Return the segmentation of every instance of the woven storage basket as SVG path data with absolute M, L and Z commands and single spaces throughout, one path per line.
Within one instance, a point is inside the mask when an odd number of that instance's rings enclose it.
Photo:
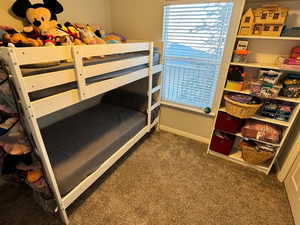
M 267 161 L 267 160 L 271 159 L 274 155 L 274 153 L 266 151 L 257 151 L 256 147 L 245 142 L 241 142 L 239 146 L 239 149 L 242 153 L 242 158 L 248 163 L 257 165 Z
M 251 118 L 258 110 L 262 105 L 263 104 L 246 104 L 237 102 L 232 100 L 227 96 L 225 94 L 224 98 L 225 100 L 225 104 L 226 112 L 231 115 L 239 118 L 244 119 Z

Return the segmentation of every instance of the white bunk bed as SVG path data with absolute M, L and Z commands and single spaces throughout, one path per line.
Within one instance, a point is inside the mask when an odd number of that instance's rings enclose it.
M 153 102 L 152 95 L 160 92 L 160 85 L 153 86 L 153 74 L 158 74 L 163 69 L 161 65 L 153 65 L 153 42 L 141 42 L 137 43 L 106 45 L 27 48 L 0 48 L 0 58 L 4 61 L 16 88 L 24 114 L 27 125 L 36 145 L 36 152 L 41 159 L 47 179 L 57 202 L 57 206 L 64 224 L 70 224 L 65 210 L 91 185 L 142 137 L 158 124 L 159 118 L 152 118 L 153 113 L 160 105 L 159 97 Z M 112 90 L 142 79 L 148 79 L 147 94 L 147 110 L 146 114 L 121 108 L 117 106 L 105 105 L 96 106 L 43 129 L 39 125 L 38 120 L 61 110 Z M 46 68 L 24 69 L 23 65 L 48 63 L 54 61 L 62 61 L 66 62 L 56 66 Z M 111 141 L 104 142 L 108 146 L 103 146 L 103 142 L 97 143 L 97 135 L 105 137 Z M 105 130 L 102 126 L 116 127 L 114 132 L 110 133 L 109 128 Z M 108 123 L 104 117 L 112 115 L 112 123 Z M 56 90 L 49 95 L 41 93 L 51 89 Z M 67 135 L 62 136 L 67 131 L 66 127 L 73 129 Z M 60 163 L 67 158 L 69 159 L 67 165 Z M 75 143 L 76 149 L 70 146 Z M 78 132 L 82 134 L 82 142 Z M 59 142 L 63 146 L 59 146 L 55 141 Z M 74 174 L 79 175 L 74 180 Z M 94 150 L 101 147 L 101 151 Z M 99 56 L 105 56 L 102 60 Z M 82 146 L 86 144 L 86 149 Z

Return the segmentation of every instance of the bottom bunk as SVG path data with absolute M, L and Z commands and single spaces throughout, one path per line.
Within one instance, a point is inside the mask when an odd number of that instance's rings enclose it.
M 109 158 L 141 130 L 147 125 L 147 114 L 131 109 L 110 104 L 102 103 L 70 117 L 49 126 L 41 130 L 47 150 L 62 197 L 67 194 L 87 177 L 95 171 Z

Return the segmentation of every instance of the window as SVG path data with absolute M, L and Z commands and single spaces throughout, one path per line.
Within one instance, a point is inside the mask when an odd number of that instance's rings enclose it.
M 206 107 L 212 108 L 216 85 L 219 76 L 219 72 L 229 25 L 233 4 L 232 2 L 220 2 L 218 3 L 186 4 L 187 5 L 171 5 L 165 6 L 163 39 L 165 43 L 164 62 L 164 74 L 162 96 L 163 100 L 165 101 L 202 109 Z
M 279 32 L 279 25 L 274 25 L 274 27 L 273 31 L 277 32 L 278 30 Z
M 267 19 L 267 13 L 263 13 L 261 19 Z
M 251 18 L 252 17 L 246 17 L 245 19 L 245 23 L 249 23 Z
M 279 15 L 281 14 L 277 13 L 274 13 L 273 19 L 279 19 Z
M 270 31 L 270 25 L 265 25 L 264 30 L 265 31 Z

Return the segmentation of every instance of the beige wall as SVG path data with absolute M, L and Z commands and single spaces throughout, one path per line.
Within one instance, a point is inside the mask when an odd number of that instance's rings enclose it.
M 109 0 L 82 0 L 78 1 L 70 0 L 60 0 L 60 2 L 64 7 L 65 9 L 63 13 L 58 15 L 59 21 L 63 22 L 67 21 L 76 22 L 88 23 L 93 24 L 91 23 L 101 24 L 106 30 L 111 31 L 111 9 L 110 5 L 111 1 Z M 18 29 L 22 29 L 22 22 L 17 18 L 10 14 L 9 10 L 11 6 L 15 1 L 13 0 L 1 0 L 0 7 L 1 25 L 10 25 Z M 32 0 L 32 3 L 40 2 L 36 0 Z
M 111 0 L 113 30 L 120 33 L 124 34 L 128 39 L 151 40 L 161 40 L 162 29 L 163 5 L 163 0 Z
M 128 39 L 139 40 L 149 40 L 158 41 L 162 39 L 163 16 L 163 4 L 164 0 L 111 0 L 112 14 L 112 21 L 113 31 L 124 34 Z M 161 120 L 161 125 L 190 134 L 198 139 L 202 139 L 206 140 L 208 139 L 212 128 L 213 118 L 197 114 L 176 109 L 164 106 L 162 107 Z

